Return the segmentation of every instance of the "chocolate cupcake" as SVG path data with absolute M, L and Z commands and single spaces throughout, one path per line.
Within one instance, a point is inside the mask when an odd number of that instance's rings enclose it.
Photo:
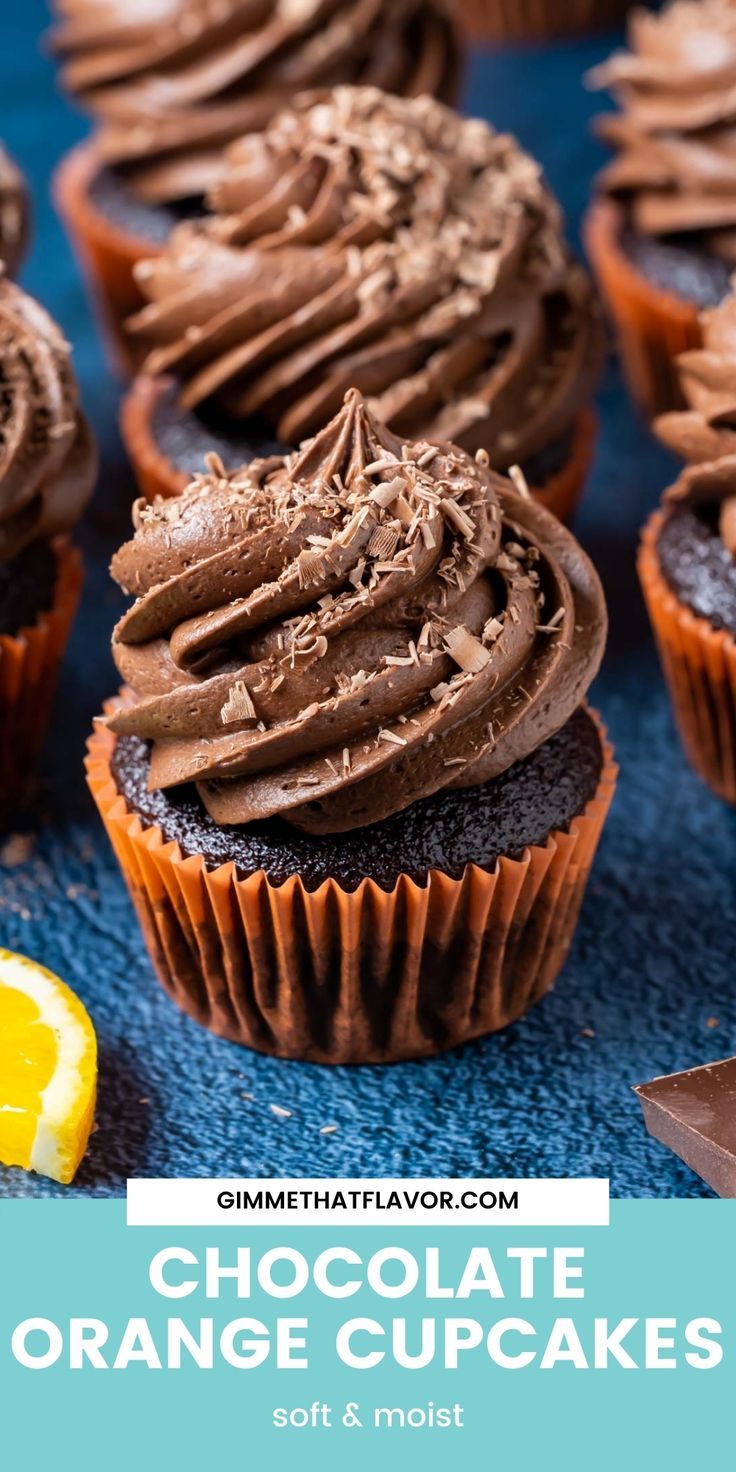
M 369 82 L 403 95 L 435 94 L 452 101 L 458 85 L 459 55 L 444 0 L 221 0 L 169 0 L 148 9 L 108 0 L 92 14 L 86 0 L 56 0 L 60 18 L 51 39 L 61 65 L 62 86 L 91 114 L 96 126 L 92 139 L 66 157 L 57 176 L 57 200 L 97 295 L 115 331 L 141 301 L 132 274 L 133 264 L 162 246 L 175 222 L 202 212 L 204 196 L 220 176 L 223 146 L 240 135 L 262 129 L 299 90 L 345 82 Z
M 368 397 L 372 411 L 395 432 L 416 439 L 452 441 L 470 452 L 486 449 L 495 470 L 520 464 L 534 490 L 561 516 L 569 515 L 582 486 L 594 439 L 590 401 L 600 357 L 600 327 L 588 279 L 565 245 L 560 211 L 535 164 L 508 135 L 497 135 L 485 122 L 465 120 L 433 99 L 394 99 L 374 89 L 347 87 L 296 103 L 264 132 L 234 143 L 212 201 L 218 215 L 205 224 L 180 226 L 164 254 L 136 269 L 150 304 L 128 324 L 132 340 L 148 346 L 144 377 L 135 384 L 124 413 L 123 432 L 144 494 L 176 494 L 188 482 L 209 440 L 229 470 L 266 448 L 294 446 L 336 412 L 348 387 L 355 385 Z
M 25 181 L 20 170 L 0 143 L 0 266 L 8 277 L 15 277 L 25 252 L 28 242 L 30 218 L 29 196 Z
M 45 311 L 19 288 L 0 277 L 0 374 L 4 388 L 0 400 L 0 815 L 20 800 L 47 726 L 58 667 L 76 608 L 81 581 L 81 560 L 66 538 L 92 490 L 97 463 L 90 432 L 80 412 L 69 347 Z
M 736 264 L 736 156 L 732 147 L 736 116 L 736 10 L 730 0 L 673 0 L 659 15 L 637 8 L 629 21 L 629 51 L 618 53 L 588 76 L 591 86 L 611 87 L 621 111 L 598 120 L 598 131 L 617 153 L 599 180 L 598 196 L 589 213 L 586 230 L 588 250 L 619 336 L 623 360 L 634 396 L 651 415 L 682 405 L 674 360 L 679 353 L 699 344 L 698 311 L 717 305 L 728 292 L 730 274 Z
M 700 316 L 703 348 L 682 354 L 677 364 L 680 387 L 688 408 L 662 416 L 655 425 L 662 442 L 689 462 L 644 530 L 639 560 L 639 570 L 683 742 L 694 766 L 719 796 L 736 803 L 736 297 L 731 296 L 719 307 Z
M 563 37 L 584 35 L 617 23 L 631 7 L 631 0 L 457 0 L 459 14 L 472 39 L 482 42 L 538 42 Z
M 181 497 L 136 505 L 134 538 L 113 559 L 112 574 L 137 599 L 115 630 L 113 653 L 125 687 L 90 742 L 89 781 L 131 892 L 154 965 L 167 991 L 200 1023 L 259 1050 L 328 1062 L 382 1060 L 432 1053 L 507 1024 L 547 992 L 565 958 L 614 781 L 614 768 L 597 721 L 581 703 L 602 656 L 607 618 L 598 576 L 570 534 L 532 499 L 457 448 L 403 441 L 375 421 L 358 391 L 351 391 L 335 420 L 290 456 L 257 461 L 229 476 L 217 461 Z

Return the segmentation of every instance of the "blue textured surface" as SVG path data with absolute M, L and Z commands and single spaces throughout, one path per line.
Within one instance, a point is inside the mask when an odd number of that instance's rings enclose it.
M 604 574 L 613 624 L 608 659 L 594 694 L 615 741 L 623 772 L 570 961 L 551 998 L 506 1033 L 437 1060 L 385 1069 L 325 1069 L 264 1059 L 208 1036 L 173 1009 L 152 975 L 124 888 L 84 785 L 80 760 L 92 718 L 115 684 L 107 639 L 119 605 L 106 571 L 109 554 L 127 530 L 131 485 L 115 427 L 118 387 L 106 371 L 80 280 L 48 198 L 52 165 L 84 127 L 54 94 L 52 67 L 36 50 L 45 19 L 43 0 L 8 6 L 0 64 L 1 132 L 31 177 L 36 200 L 36 236 L 24 281 L 56 314 L 74 345 L 86 405 L 102 445 L 103 467 L 98 493 L 80 534 L 89 569 L 84 604 L 66 664 L 34 822 L 35 846 L 28 863 L 0 871 L 1 942 L 36 957 L 67 979 L 89 1005 L 101 1048 L 99 1127 L 74 1189 L 83 1194 L 122 1194 L 126 1175 L 610 1174 L 614 1193 L 623 1196 L 708 1194 L 694 1176 L 646 1136 L 630 1085 L 656 1074 L 736 1052 L 736 820 L 690 773 L 678 748 L 636 581 L 634 556 L 638 529 L 672 469 L 633 414 L 612 366 L 599 401 L 604 433 L 578 530 Z M 543 162 L 576 230 L 600 156 L 586 129 L 593 103 L 580 87 L 581 72 L 613 44 L 611 35 L 592 42 L 477 58 L 469 82 L 467 106 L 517 135 Z M 0 1195 L 52 1194 L 49 1183 L 0 1172 Z M 293 1111 L 288 1120 L 272 1114 L 271 1103 Z M 331 1136 L 318 1133 L 329 1122 L 339 1126 Z

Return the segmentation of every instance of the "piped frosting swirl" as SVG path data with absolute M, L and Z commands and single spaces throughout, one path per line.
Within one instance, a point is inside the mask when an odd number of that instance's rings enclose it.
M 28 191 L 22 173 L 0 143 L 0 265 L 11 278 L 15 275 L 23 257 L 28 241 L 30 212 Z
M 181 383 L 181 403 L 191 410 L 214 398 L 236 420 L 258 415 L 273 423 L 281 440 L 294 445 L 336 413 L 349 386 L 360 387 L 375 414 L 395 432 L 415 438 L 450 440 L 469 450 L 487 448 L 497 469 L 523 461 L 566 432 L 589 399 L 600 349 L 599 324 L 588 279 L 564 246 L 560 211 L 533 162 L 513 139 L 425 97 L 414 101 L 388 97 L 374 89 L 341 88 L 316 100 L 304 98 L 261 135 L 244 138 L 228 151 L 229 172 L 213 196 L 219 216 L 204 226 L 181 226 L 162 257 L 139 266 L 138 279 L 150 303 L 129 325 L 134 337 L 148 346 L 147 371 L 173 374 Z
M 598 120 L 598 134 L 616 150 L 616 156 L 601 176 L 602 187 L 628 201 L 635 229 L 653 237 L 696 232 L 704 236 L 708 245 L 736 265 L 736 9 L 731 0 L 673 0 L 658 15 L 637 7 L 629 18 L 629 50 L 617 53 L 588 76 L 591 86 L 611 88 L 622 111 Z
M 43 307 L 6 279 L 0 279 L 0 560 L 7 563 L 36 539 L 47 539 L 72 529 L 91 493 L 96 473 L 96 456 L 89 428 L 79 409 L 77 386 L 71 362 L 71 349 Z
M 703 340 L 702 348 L 687 351 L 678 357 L 676 366 L 680 386 L 687 405 L 687 409 L 660 416 L 655 425 L 659 439 L 689 463 L 667 495 L 670 504 L 684 502 L 693 506 L 709 504 L 719 507 L 719 527 L 722 540 L 730 552 L 736 557 L 736 295 L 731 294 L 716 308 L 702 313 L 700 318 Z
M 300 90 L 345 82 L 365 82 L 402 95 L 434 94 L 451 101 L 457 86 L 458 58 L 453 29 L 443 0 L 152 0 L 55 0 L 59 18 L 52 41 L 62 63 L 62 84 L 96 117 L 98 154 L 105 163 L 125 168 L 137 195 L 154 203 L 201 197 L 219 176 L 223 145 L 247 132 L 260 130 Z
M 255 462 L 229 477 L 216 464 L 178 499 L 137 504 L 135 536 L 112 561 L 113 577 L 137 599 L 114 632 L 113 651 L 119 671 L 134 694 L 110 720 L 113 730 L 152 741 L 150 786 L 163 789 L 194 781 L 211 816 L 220 824 L 244 824 L 278 814 L 308 832 L 341 831 L 370 824 L 443 787 L 476 785 L 503 771 L 551 736 L 579 705 L 601 659 L 606 629 L 605 605 L 597 575 L 571 535 L 522 491 L 455 447 L 404 442 L 377 423 L 357 391 L 351 391 L 335 421 L 291 456 Z

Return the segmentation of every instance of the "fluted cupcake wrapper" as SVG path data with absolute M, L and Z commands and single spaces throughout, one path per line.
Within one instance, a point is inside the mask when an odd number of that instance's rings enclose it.
M 732 804 L 736 804 L 736 641 L 727 631 L 717 630 L 678 601 L 662 574 L 657 545 L 665 513 L 657 510 L 650 518 L 643 531 L 638 558 L 638 571 L 682 742 L 691 763 L 716 794 Z
M 459 880 L 432 869 L 424 886 L 403 875 L 390 893 L 368 878 L 352 893 L 332 879 L 310 892 L 297 875 L 275 887 L 263 871 L 238 879 L 233 863 L 209 871 L 202 856 L 183 858 L 179 847 L 131 812 L 115 783 L 111 763 L 116 737 L 100 724 L 88 743 L 87 778 L 130 892 L 153 964 L 166 991 L 187 1013 L 215 1033 L 266 1053 L 327 1063 L 386 1062 L 432 1054 L 503 1027 L 520 1016 L 551 988 L 568 952 L 601 830 L 614 792 L 617 770 L 599 722 L 605 760 L 596 794 L 566 832 L 554 831 L 543 846 L 528 847 L 521 859 L 501 858 L 492 873 L 470 864 Z
M 111 367 L 128 378 L 135 370 L 134 353 L 124 330 L 125 320 L 144 305 L 144 299 L 135 279 L 134 268 L 137 263 L 158 254 L 160 247 L 115 225 L 96 206 L 91 195 L 91 187 L 100 166 L 93 139 L 73 148 L 61 161 L 54 176 L 53 189 L 55 203 L 83 271 L 107 341 Z
M 65 538 L 57 538 L 53 544 L 57 570 L 52 605 L 48 611 L 40 613 L 35 624 L 14 635 L 0 635 L 0 817 L 18 803 L 37 759 L 49 721 L 58 671 L 76 611 L 82 584 L 82 566 L 80 554 Z
M 613 200 L 599 199 L 589 208 L 583 229 L 586 250 L 615 331 L 625 374 L 632 396 L 649 418 L 684 406 L 675 366 L 676 357 L 688 349 L 702 345 L 702 335 L 696 306 L 650 282 L 630 261 L 620 245 L 623 211 Z
M 189 484 L 191 477 L 177 468 L 159 448 L 153 428 L 153 420 L 158 400 L 171 389 L 171 379 L 138 373 L 123 398 L 120 414 L 121 433 L 141 494 L 150 501 L 157 496 L 168 498 L 179 495 Z M 585 410 L 580 414 L 574 427 L 570 454 L 564 466 L 541 487 L 531 487 L 534 495 L 547 509 L 564 521 L 570 520 L 579 502 L 592 461 L 597 434 L 597 420 L 593 410 Z
M 458 13 L 473 39 L 481 41 L 538 41 L 562 36 L 583 34 L 615 23 L 624 16 L 631 0 L 457 0 Z

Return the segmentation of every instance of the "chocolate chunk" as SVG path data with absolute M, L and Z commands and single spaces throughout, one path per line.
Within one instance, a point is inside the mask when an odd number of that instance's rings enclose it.
M 674 1075 L 660 1077 L 635 1089 L 641 1103 L 647 1128 L 652 1136 L 666 1145 L 723 1198 L 736 1198 L 736 1056 L 719 1062 L 691 1069 Z

